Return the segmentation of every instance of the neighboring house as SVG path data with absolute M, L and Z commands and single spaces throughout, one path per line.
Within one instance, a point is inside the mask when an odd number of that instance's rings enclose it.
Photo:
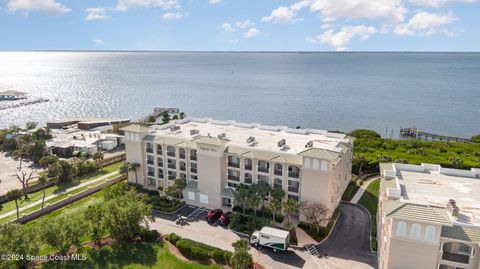
M 235 189 L 241 184 L 251 185 L 261 181 L 267 182 L 272 187 L 281 187 L 289 198 L 299 201 L 315 201 L 320 202 L 333 212 L 337 206 L 351 178 L 351 171 L 353 139 L 344 134 L 330 133 L 326 131 L 310 129 L 293 129 L 282 126 L 267 126 L 254 123 L 250 124 L 216 120 L 187 118 L 183 120 L 177 120 L 165 125 L 157 125 L 149 128 L 138 125 L 131 125 L 124 128 L 127 162 L 140 164 L 137 174 L 139 183 L 147 188 L 163 190 L 177 178 L 187 179 L 187 187 L 183 198 L 190 204 L 208 208 L 232 208 L 235 204 Z M 130 171 L 129 181 L 135 182 L 135 175 Z
M 377 235 L 378 245 L 379 269 L 480 269 L 480 169 L 465 170 L 451 169 L 432 164 L 412 165 L 394 163 L 396 164 L 381 164 L 380 168 L 383 177 L 380 186 Z

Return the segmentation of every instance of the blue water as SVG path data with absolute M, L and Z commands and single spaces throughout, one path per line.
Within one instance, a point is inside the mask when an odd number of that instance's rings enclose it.
M 32 97 L 50 98 L 50 102 L 10 109 L 0 110 L 0 127 L 32 121 L 43 123 L 48 120 L 66 117 L 89 116 L 137 118 L 149 112 L 155 107 L 178 107 L 192 116 L 307 127 L 331 130 L 351 130 L 357 128 L 371 128 L 389 137 L 392 128 L 396 137 L 399 127 L 416 126 L 423 130 L 442 134 L 469 137 L 480 132 L 480 54 L 472 53 L 189 53 L 155 52 L 0 52 L 0 88 L 14 89 L 27 92 Z

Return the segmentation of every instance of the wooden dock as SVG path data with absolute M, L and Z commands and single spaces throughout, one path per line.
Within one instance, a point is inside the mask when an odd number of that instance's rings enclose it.
M 400 128 L 400 134 L 401 136 L 405 136 L 414 137 L 414 138 L 419 140 L 436 141 L 457 142 L 470 143 L 471 141 L 470 139 L 457 137 L 441 135 L 425 132 L 418 129 L 414 127 L 410 127 L 406 128 Z
M 158 108 L 154 108 L 154 111 L 134 121 L 137 123 L 149 123 L 150 116 L 151 117 L 155 117 L 155 119 L 159 117 L 166 111 L 170 114 L 178 113 L 179 112 L 179 108 L 162 108 L 156 107 Z

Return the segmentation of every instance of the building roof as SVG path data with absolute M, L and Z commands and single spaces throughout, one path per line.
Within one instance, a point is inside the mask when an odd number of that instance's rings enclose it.
M 451 219 L 447 213 L 445 208 L 434 206 L 415 204 L 403 203 L 398 207 L 387 214 L 387 216 L 402 219 L 415 221 L 432 223 L 441 224 L 451 224 Z
M 232 188 L 226 187 L 221 191 L 221 196 L 224 197 L 230 198 L 234 199 L 235 197 L 235 192 Z
M 142 132 L 146 133 L 150 131 L 150 128 L 139 124 L 132 124 L 125 127 L 121 128 L 120 129 L 120 130 L 130 132 Z
M 329 160 L 334 162 L 338 160 L 340 156 L 338 152 L 335 152 L 330 150 L 315 148 L 309 148 L 299 153 L 298 155 L 311 158 L 316 158 Z
M 479 243 L 480 245 L 480 228 L 469 227 L 454 225 L 452 226 L 443 226 L 441 232 L 441 237 L 449 238 L 463 241 Z
M 271 235 L 283 238 L 287 238 L 289 236 L 289 232 L 287 231 L 274 228 L 268 227 L 263 227 L 260 231 L 261 233 L 265 233 Z
M 217 137 L 206 136 L 202 136 L 193 140 L 197 143 L 199 143 L 211 145 L 220 146 L 224 145 L 228 143 L 228 140 L 224 139 L 221 139 Z
M 0 92 L 0 96 L 23 96 L 27 93 L 24 92 L 12 90 L 6 90 L 8 91 L 4 91 Z
M 280 163 L 288 163 L 292 164 L 301 165 L 302 164 L 302 160 L 301 156 L 295 155 L 288 155 L 284 154 L 286 155 L 280 155 L 270 160 L 272 161 Z
M 279 157 L 279 154 L 274 152 L 262 151 L 250 151 L 246 153 L 241 156 L 249 158 L 251 159 L 270 160 L 274 158 Z

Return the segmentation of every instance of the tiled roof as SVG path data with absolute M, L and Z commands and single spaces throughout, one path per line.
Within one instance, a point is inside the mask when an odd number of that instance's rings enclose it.
M 249 158 L 263 160 L 270 160 L 279 156 L 279 154 L 274 152 L 260 151 L 250 151 L 242 155 L 243 156 Z
M 322 159 L 330 160 L 335 162 L 339 157 L 339 153 L 332 151 L 324 149 L 314 148 L 309 148 L 299 153 L 298 155 L 306 157 Z
M 446 209 L 442 207 L 433 206 L 418 204 L 405 203 L 400 206 L 389 213 L 387 216 L 407 220 L 425 222 L 441 224 L 446 224 L 450 225 L 452 222 L 446 211 Z
M 464 241 L 471 242 L 480 243 L 480 228 L 468 227 L 467 227 L 455 225 L 453 226 L 442 226 L 441 235 L 441 237 L 449 238 Z
M 280 155 L 270 160 L 272 161 L 280 163 L 286 163 L 300 165 L 302 164 L 302 157 L 297 155 Z

